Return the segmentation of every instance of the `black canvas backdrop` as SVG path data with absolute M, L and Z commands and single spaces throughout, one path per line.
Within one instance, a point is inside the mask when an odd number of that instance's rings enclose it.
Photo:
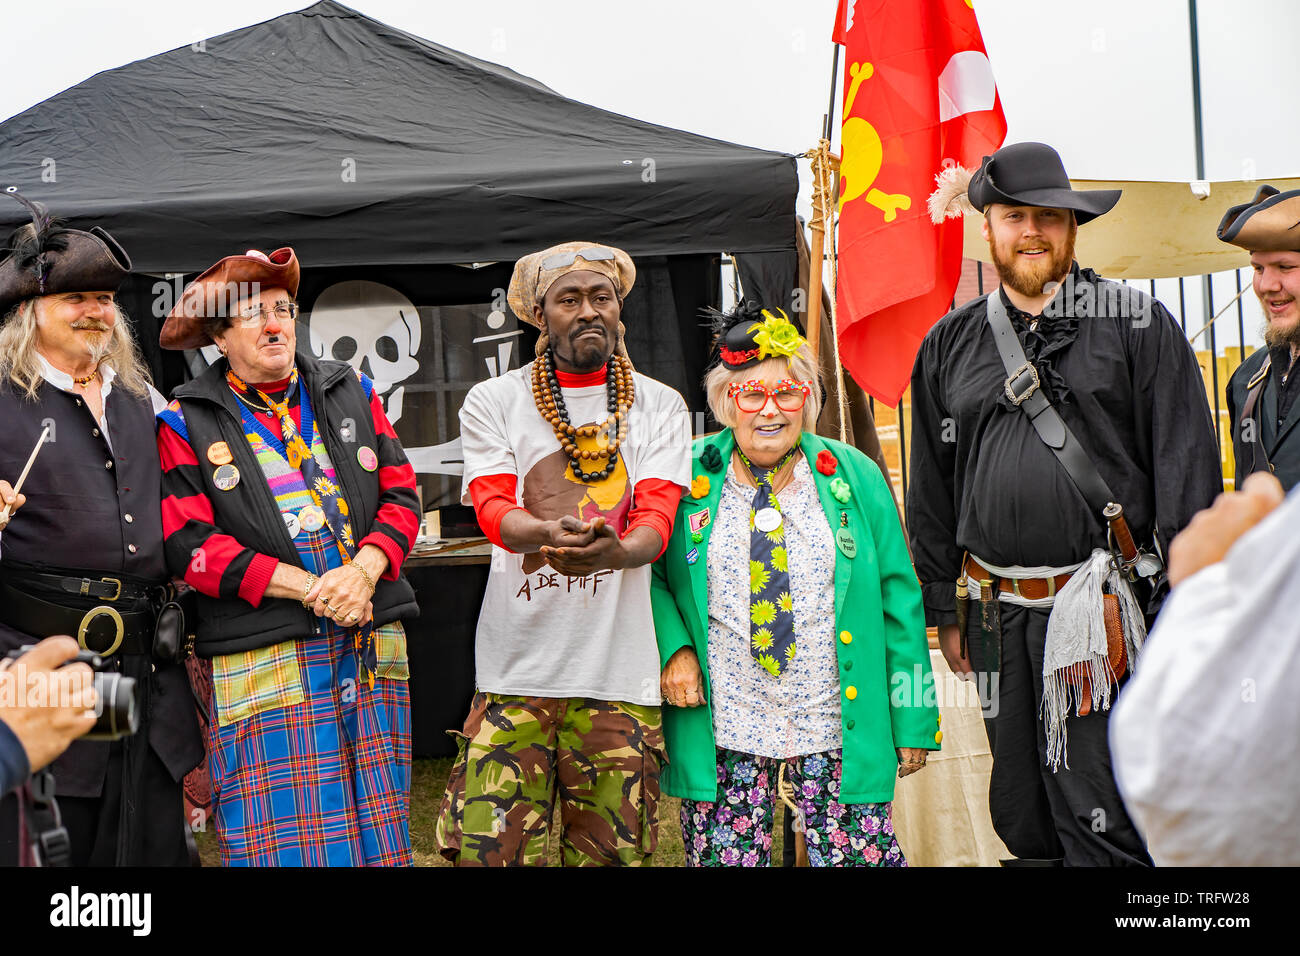
M 789 250 L 797 184 L 794 156 L 736 145 L 636 120 L 568 99 L 527 77 L 385 25 L 337 3 L 325 3 L 99 74 L 0 124 L 0 185 L 12 184 L 62 217 L 102 224 L 124 245 L 140 273 L 196 272 L 232 252 L 290 244 L 311 267 L 513 261 L 525 254 L 572 237 L 613 243 L 635 256 Z M 21 206 L 0 203 L 0 230 L 23 222 Z

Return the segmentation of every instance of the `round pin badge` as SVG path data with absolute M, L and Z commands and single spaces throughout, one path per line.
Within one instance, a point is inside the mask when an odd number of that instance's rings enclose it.
M 209 445 L 206 453 L 208 460 L 213 464 L 218 466 L 228 464 L 232 462 L 233 458 L 228 445 L 225 441 L 219 441 Z
M 291 512 L 282 514 L 288 535 L 291 539 L 297 536 L 301 527 L 301 523 L 297 514 Z
M 754 524 L 757 529 L 764 533 L 769 533 L 779 528 L 782 522 L 782 517 L 780 512 L 773 508 L 768 507 L 760 510 L 755 514 Z
M 238 469 L 232 464 L 223 464 L 213 472 L 213 484 L 222 491 L 229 491 L 236 487 L 241 479 Z
M 856 553 L 856 542 L 851 532 L 846 527 L 842 527 L 836 531 L 835 537 L 836 544 L 839 549 L 847 558 L 851 559 L 855 557 Z
M 357 459 L 362 468 L 368 471 L 372 472 L 377 468 L 378 464 L 377 456 L 374 450 L 367 446 L 364 446 L 357 451 Z
M 297 515 L 301 528 L 309 532 L 319 531 L 325 524 L 325 515 L 323 510 L 315 505 L 309 505 L 301 509 Z

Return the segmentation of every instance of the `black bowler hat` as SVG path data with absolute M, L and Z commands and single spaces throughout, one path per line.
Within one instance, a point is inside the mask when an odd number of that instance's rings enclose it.
M 1058 152 L 1046 144 L 1030 142 L 1009 145 L 984 158 L 981 167 L 971 178 L 967 191 L 970 204 L 982 213 L 992 203 L 1011 205 L 1067 208 L 1073 211 L 1077 222 L 1081 225 L 1111 210 L 1120 198 L 1120 190 L 1100 190 L 1076 191 L 1072 188 Z
M 96 226 L 88 231 L 66 228 L 50 217 L 42 204 L 30 201 L 18 193 L 15 187 L 6 187 L 2 193 L 19 202 L 27 209 L 32 221 L 31 228 L 22 227 L 14 232 L 0 252 L 0 320 L 18 303 L 40 296 L 73 292 L 116 291 L 131 271 L 131 262 L 126 253 L 106 230 Z

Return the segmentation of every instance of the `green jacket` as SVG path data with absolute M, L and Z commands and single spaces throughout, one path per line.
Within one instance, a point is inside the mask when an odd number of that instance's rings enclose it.
M 892 801 L 898 765 L 895 748 L 939 749 L 938 718 L 919 584 L 912 566 L 894 500 L 877 464 L 853 447 L 805 431 L 802 442 L 829 525 L 839 531 L 844 514 L 855 549 L 837 548 L 835 572 L 835 625 L 824 637 L 835 640 L 840 669 L 843 764 L 840 801 L 844 803 L 874 803 Z M 710 706 L 712 691 L 708 669 L 707 561 L 709 536 L 735 443 L 731 428 L 694 442 L 692 477 L 708 476 L 708 491 L 694 498 L 698 485 L 682 498 L 670 543 L 652 569 L 652 608 L 662 667 L 679 648 L 693 647 L 701 665 L 706 706 L 690 708 L 664 705 L 663 722 L 669 761 L 662 775 L 662 789 L 672 795 L 706 802 L 717 799 L 716 755 Z M 698 544 L 693 542 L 690 518 L 707 508 L 710 519 Z M 816 456 L 825 449 L 838 461 L 834 475 L 827 476 L 815 468 Z M 709 445 L 717 448 L 723 467 L 711 473 L 700 461 Z M 842 504 L 829 487 L 836 476 L 847 481 L 852 497 Z M 688 562 L 690 550 L 698 549 L 698 559 Z

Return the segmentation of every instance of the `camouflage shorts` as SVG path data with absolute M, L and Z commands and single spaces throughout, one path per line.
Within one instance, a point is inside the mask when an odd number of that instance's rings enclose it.
M 479 692 L 474 698 L 462 733 L 456 733 L 460 751 L 452 769 L 436 827 L 436 838 L 443 857 L 465 866 L 547 865 L 553 808 L 560 807 L 562 864 L 566 866 L 601 865 L 639 865 L 656 849 L 660 769 L 664 750 L 659 707 L 579 698 L 547 698 L 506 696 Z

